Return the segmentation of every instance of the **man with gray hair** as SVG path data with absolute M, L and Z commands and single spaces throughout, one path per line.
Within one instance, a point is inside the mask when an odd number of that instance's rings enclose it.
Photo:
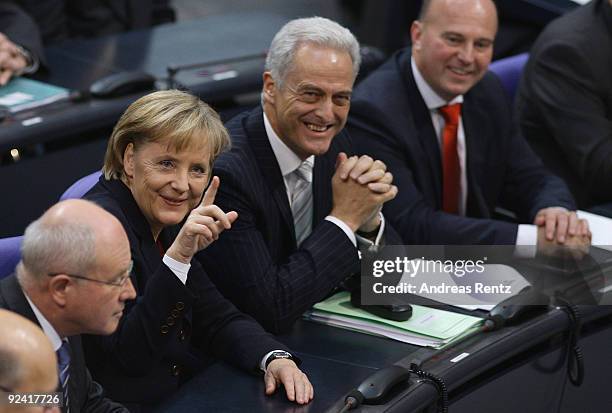
M 39 327 L 32 322 L 17 314 L 6 310 L 0 310 L 0 370 L 0 413 L 24 412 L 24 405 L 12 404 L 7 404 L 8 393 L 25 393 L 46 394 L 55 392 L 58 382 L 57 363 L 55 354 L 48 339 Z M 52 400 L 44 400 L 38 408 L 48 407 L 46 411 L 55 413 L 59 411 L 58 406 L 53 406 Z
M 216 161 L 214 172 L 223 181 L 215 200 L 220 208 L 237 211 L 239 217 L 230 230 L 223 232 L 218 241 L 198 255 L 210 276 L 224 294 L 243 311 L 252 315 L 271 332 L 287 329 L 306 310 L 329 294 L 346 278 L 359 271 L 358 245 L 377 244 L 388 231 L 380 212 L 383 203 L 395 197 L 397 190 L 384 164 L 367 156 L 355 157 L 350 137 L 343 131 L 350 106 L 352 89 L 360 64 L 359 44 L 349 30 L 325 18 L 314 17 L 290 21 L 275 36 L 270 46 L 263 77 L 262 106 L 238 116 L 226 124 L 232 138 L 232 149 Z
M 43 216 L 29 225 L 25 233 L 22 248 L 22 259 L 17 267 L 16 274 L 0 281 L 0 307 L 19 313 L 40 326 L 50 340 L 58 359 L 59 385 L 57 390 L 63 394 L 65 412 L 128 412 L 124 407 L 104 398 L 101 387 L 93 381 L 86 367 L 79 334 L 111 334 L 117 327 L 126 301 L 135 298 L 135 291 L 130 279 L 131 256 L 128 238 L 119 221 L 109 213 L 89 201 L 79 200 L 68 200 L 51 207 Z

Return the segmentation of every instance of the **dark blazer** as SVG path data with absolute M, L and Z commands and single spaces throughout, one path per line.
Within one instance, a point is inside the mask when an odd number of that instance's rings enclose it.
M 258 107 L 235 118 L 226 125 L 232 138 L 232 150 L 219 156 L 215 164 L 214 174 L 220 177 L 221 183 L 215 203 L 225 211 L 234 210 L 238 212 L 238 218 L 231 230 L 223 232 L 218 240 L 197 255 L 222 293 L 243 311 L 252 315 L 269 331 L 286 330 L 306 310 L 329 294 L 346 278 L 359 270 L 358 252 L 344 232 L 336 225 L 325 220 L 332 207 L 331 179 L 335 170 L 335 160 L 339 152 L 354 153 L 348 134 L 342 132 L 334 138 L 328 153 L 315 158 L 313 181 L 314 212 L 313 232 L 297 249 L 292 216 L 281 171 L 266 134 L 262 109 Z
M 220 294 L 210 281 L 197 260 L 193 260 L 185 286 L 162 261 L 162 257 L 152 235 L 148 224 L 127 187 L 119 180 L 106 181 L 102 176 L 99 182 L 83 197 L 95 202 L 118 218 L 128 235 L 134 267 L 132 281 L 137 293 L 137 299 L 127 303 L 117 331 L 112 336 L 84 336 L 84 344 L 88 365 L 94 378 L 104 385 L 110 397 L 124 402 L 134 412 L 139 403 L 144 410 L 164 399 L 209 362 L 206 357 L 212 355 L 251 372 L 259 372 L 259 363 L 266 353 L 275 349 L 286 349 L 249 317 L 242 314 Z M 171 227 L 161 232 L 160 239 L 165 247 L 169 247 L 179 228 Z
M 550 169 L 566 181 L 581 208 L 612 201 L 612 74 L 612 7 L 607 0 L 593 0 L 592 2 L 561 17 L 546 27 L 532 48 L 517 95 L 516 112 L 525 137 Z
M 0 4 L 0 32 L 4 33 L 14 42 L 28 49 L 44 62 L 43 45 L 47 45 L 74 37 L 92 37 L 142 28 L 174 20 L 174 13 L 167 0 L 9 0 L 2 0 Z
M 384 161 L 393 175 L 400 194 L 384 206 L 385 215 L 408 244 L 515 244 L 518 225 L 492 219 L 494 207 L 501 206 L 516 213 L 520 222 L 531 223 L 539 210 L 550 205 L 575 209 L 572 198 L 562 181 L 548 173 L 521 136 L 516 133 L 501 84 L 493 74 L 489 73 L 463 97 L 462 118 L 466 134 L 468 187 L 466 217 L 442 213 L 442 171 L 439 145 L 429 112 L 417 88 L 411 69 L 409 48 L 398 52 L 356 87 L 353 96 L 349 118 L 349 131 L 360 151 Z
M 73 336 L 68 338 L 71 349 L 71 356 L 69 390 L 70 412 L 95 413 L 109 412 L 120 413 L 129 413 L 126 408 L 104 397 L 103 390 L 99 384 L 93 381 L 85 363 L 80 336 Z M 19 314 L 39 325 L 38 321 L 31 307 L 27 301 L 15 275 L 12 275 L 0 281 L 0 307 Z

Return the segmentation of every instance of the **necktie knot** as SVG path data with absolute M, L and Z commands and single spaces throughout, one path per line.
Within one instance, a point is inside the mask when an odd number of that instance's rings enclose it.
M 311 183 L 312 181 L 312 177 L 313 165 L 311 159 L 309 158 L 301 163 L 299 167 L 294 170 L 293 173 L 300 179 L 307 182 L 307 183 Z
M 457 126 L 459 123 L 459 119 L 461 111 L 461 103 L 455 103 L 455 104 L 443 106 L 438 109 L 445 121 L 445 125 L 450 125 Z

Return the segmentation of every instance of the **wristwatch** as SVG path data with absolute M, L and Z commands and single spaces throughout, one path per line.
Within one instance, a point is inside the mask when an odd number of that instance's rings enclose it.
M 280 359 L 285 359 L 294 360 L 294 358 L 289 352 L 280 350 L 278 350 L 271 352 L 271 353 L 268 357 L 265 363 L 265 366 L 266 370 L 268 366 L 273 360 Z

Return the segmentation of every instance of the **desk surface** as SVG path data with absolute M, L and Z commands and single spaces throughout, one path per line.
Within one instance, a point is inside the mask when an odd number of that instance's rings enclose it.
M 179 72 L 177 79 L 187 88 L 209 102 L 228 100 L 237 94 L 256 91 L 260 88 L 263 57 L 275 33 L 287 21 L 286 17 L 270 13 L 236 13 L 173 24 L 93 39 L 82 39 L 70 40 L 46 50 L 50 70 L 48 74 L 36 78 L 48 83 L 76 90 L 87 90 L 94 81 L 114 73 L 136 70 L 147 72 L 162 80 L 167 77 L 167 67 L 172 64 L 183 65 L 220 61 L 261 54 L 262 58 L 244 62 Z M 111 128 L 128 105 L 145 93 L 138 93 L 126 97 L 111 99 L 95 99 L 80 103 L 68 102 L 22 113 L 0 124 L 0 152 L 16 147 L 48 142 L 105 128 Z M 27 126 L 22 122 L 38 117 L 37 121 Z M 224 72 L 226 76 L 215 76 L 215 70 Z
M 302 368 L 308 375 L 315 389 L 315 399 L 308 405 L 300 407 L 287 401 L 285 395 L 279 391 L 272 397 L 265 397 L 263 379 L 257 379 L 223 363 L 217 363 L 182 387 L 180 391 L 159 409 L 160 412 L 179 412 L 183 413 L 207 411 L 240 412 L 248 411 L 253 412 L 323 412 L 330 408 L 342 396 L 375 371 L 418 351 L 418 347 L 381 338 L 335 328 L 307 321 L 298 321 L 290 333 L 279 336 L 279 340 L 288 345 L 302 360 Z
M 271 13 L 236 13 L 209 17 L 203 19 L 157 26 L 151 29 L 134 31 L 95 39 L 73 40 L 62 44 L 61 48 L 73 57 L 81 59 L 85 64 L 96 64 L 118 71 L 126 71 L 139 70 L 147 72 L 158 78 L 165 78 L 167 74 L 166 68 L 170 65 L 185 65 L 210 62 L 236 58 L 257 53 L 264 55 L 274 35 L 288 18 Z
M 290 333 L 279 337 L 303 359 L 302 367 L 315 387 L 315 399 L 308 405 L 300 407 L 287 401 L 284 395 L 279 392 L 270 398 L 264 395 L 263 380 L 248 375 L 223 363 L 217 363 L 189 382 L 161 407 L 159 411 L 184 413 L 207 411 L 240 412 L 334 412 L 338 410 L 346 394 L 376 370 L 394 363 L 407 366 L 413 358 L 426 359 L 422 368 L 443 377 L 450 391 L 462 388 L 477 388 L 480 384 L 469 385 L 495 372 L 497 367 L 522 354 L 531 357 L 531 350 L 555 337 L 561 337 L 569 327 L 568 317 L 563 311 L 554 309 L 548 313 L 521 325 L 490 333 L 482 333 L 448 349 L 437 352 L 389 340 L 334 328 L 305 321 L 299 321 Z M 389 412 L 418 411 L 435 404 L 438 395 L 433 386 L 425 382 L 412 381 L 412 385 L 384 406 L 364 406 L 356 411 L 368 412 L 381 411 Z M 585 308 L 583 314 L 586 324 L 595 320 L 612 320 L 612 307 L 599 307 Z M 563 377 L 564 371 L 559 367 L 552 374 Z M 467 354 L 459 363 L 452 360 L 460 354 Z

